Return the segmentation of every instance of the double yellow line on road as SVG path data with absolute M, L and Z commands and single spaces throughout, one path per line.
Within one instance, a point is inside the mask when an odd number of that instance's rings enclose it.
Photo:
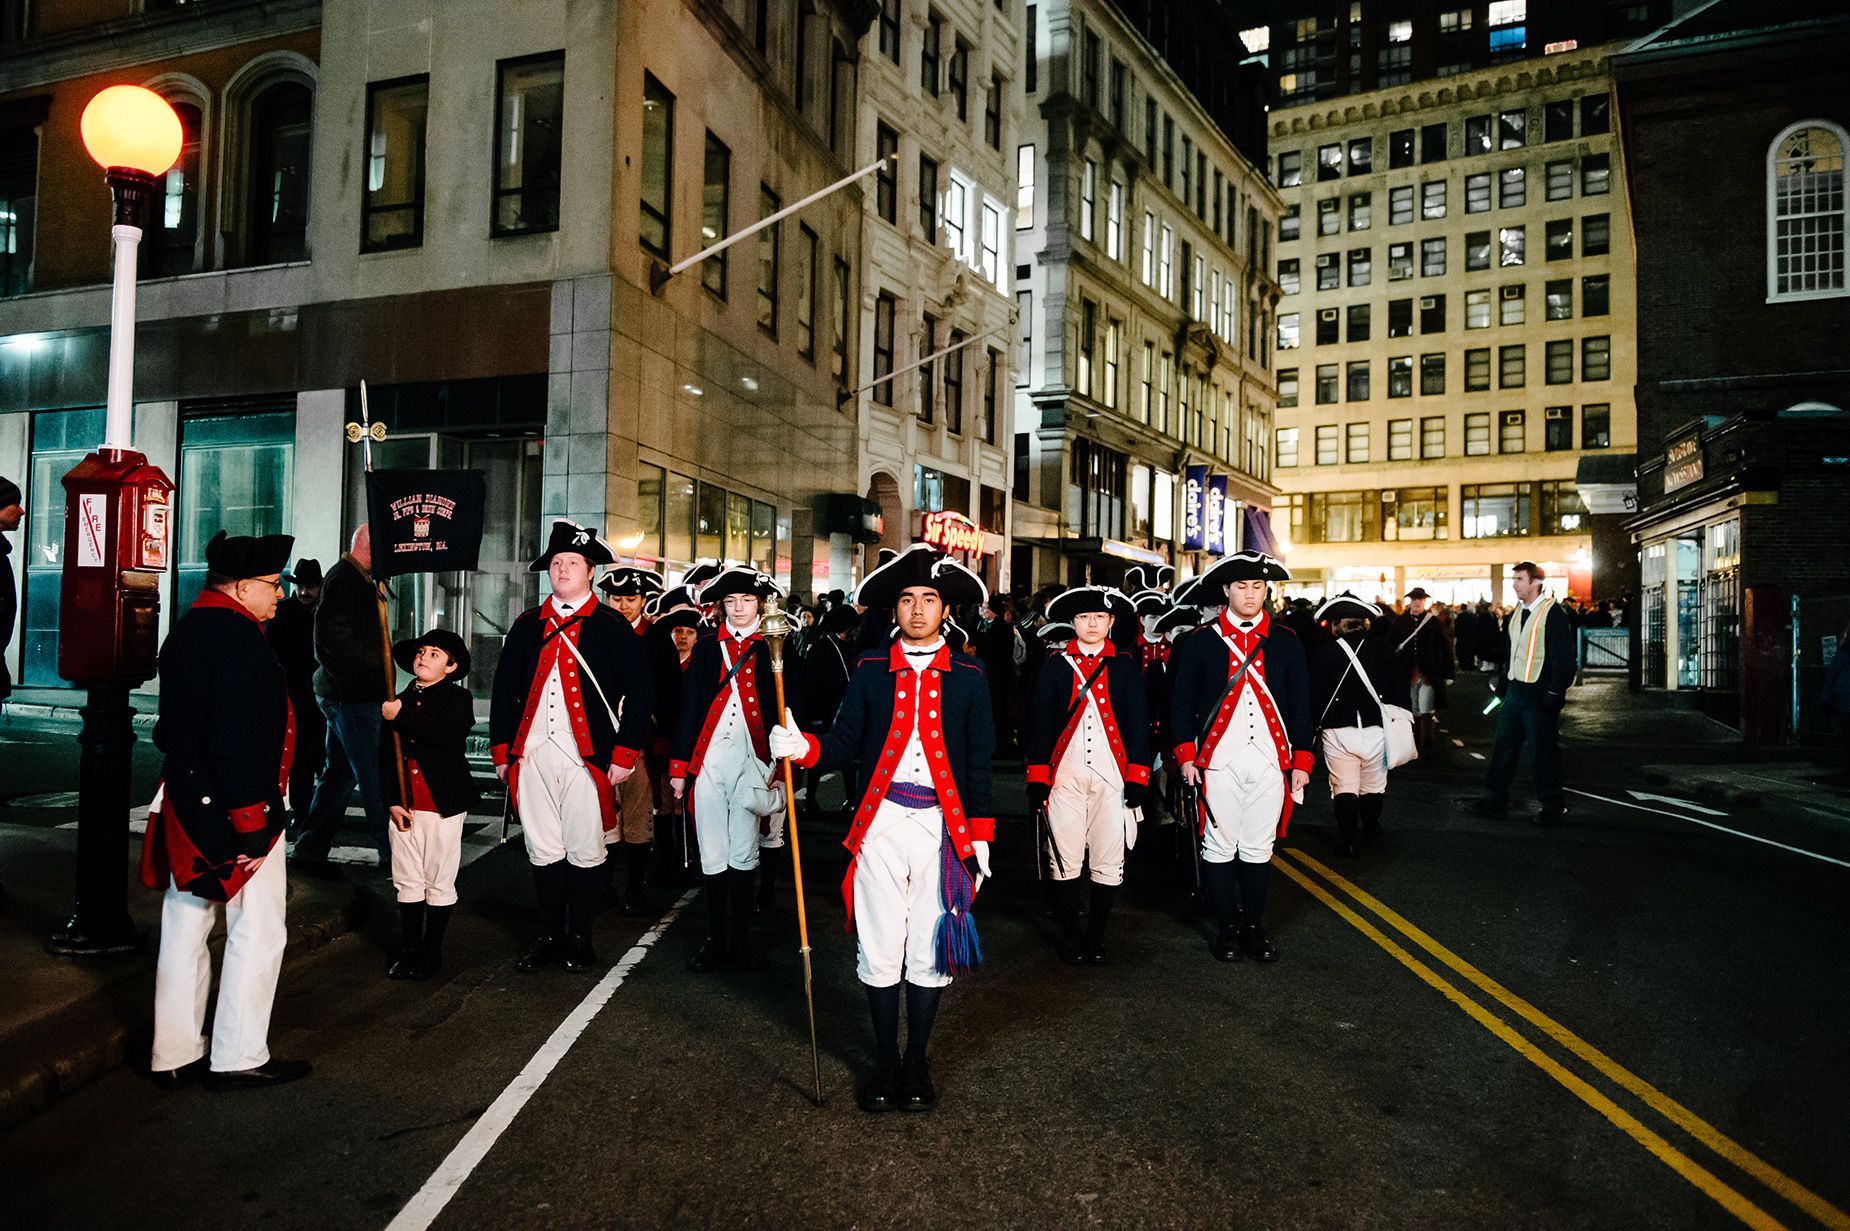
M 1762 1159 L 1568 1029 L 1564 1025 L 1498 983 L 1360 887 L 1300 850 L 1280 848 L 1277 864 L 1286 875 L 1485 1028 L 1596 1111 L 1707 1196 L 1756 1231 L 1782 1231 L 1786 1225 L 1581 1077 L 1355 909 L 1353 901 L 1420 950 L 1673 1124 L 1715 1154 L 1832 1231 L 1850 1231 L 1849 1215 Z

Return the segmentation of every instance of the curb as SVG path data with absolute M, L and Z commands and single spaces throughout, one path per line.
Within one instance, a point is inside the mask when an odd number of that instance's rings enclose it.
M 20 702 L 8 701 L 5 706 L 5 713 L 8 717 L 75 722 L 82 722 L 82 707 L 50 704 L 39 702 Z M 150 730 L 155 725 L 157 705 L 136 707 L 132 721 L 136 730 Z
M 152 1028 L 153 969 L 141 977 L 127 979 L 21 1032 L 21 1036 L 0 1041 L 6 1060 L 0 1067 L 0 1132 L 22 1122 L 63 1097 L 83 1088 L 124 1063 L 132 1045 L 146 1044 Z M 291 925 L 283 959 L 284 969 L 354 929 L 370 911 L 374 894 L 363 884 L 354 882 L 347 899 L 331 917 Z

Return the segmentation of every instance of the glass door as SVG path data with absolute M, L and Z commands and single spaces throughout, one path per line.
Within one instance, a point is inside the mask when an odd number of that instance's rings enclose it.
M 541 441 L 534 437 L 462 440 L 460 465 L 485 472 L 487 500 L 481 549 L 476 573 L 445 575 L 445 624 L 461 631 L 470 645 L 472 660 L 470 687 L 476 698 L 486 699 L 491 693 L 500 651 L 508 627 L 519 614 L 538 602 L 541 575 L 527 571 L 530 563 L 541 551 L 540 494 L 542 471 Z
M 290 528 L 296 415 L 293 410 L 189 417 L 182 421 L 179 475 L 175 498 L 179 529 L 174 584 L 174 612 L 188 609 L 205 585 L 205 545 L 220 529 L 232 535 L 259 536 L 286 532 Z
M 33 416 L 28 505 L 23 538 L 23 598 L 21 606 L 21 687 L 70 687 L 57 672 L 66 494 L 60 480 L 102 440 L 106 413 L 100 408 L 40 412 Z

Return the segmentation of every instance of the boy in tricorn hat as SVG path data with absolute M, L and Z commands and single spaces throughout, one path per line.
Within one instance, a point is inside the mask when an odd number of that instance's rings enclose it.
M 604 864 L 606 896 L 617 901 L 623 914 L 635 916 L 652 912 L 645 890 L 657 804 L 656 766 L 651 766 L 652 757 L 645 755 L 632 775 L 618 789 L 618 825 L 606 834 L 607 847 L 622 849 L 626 883 L 620 896 L 615 890 L 616 859 L 610 857 Z M 599 582 L 597 587 L 608 603 L 644 639 L 645 653 L 650 653 L 652 621 L 648 606 L 666 590 L 660 574 L 633 564 L 611 569 Z M 653 734 L 663 733 L 668 706 L 660 688 L 654 688 Z M 651 661 L 652 684 L 660 675 Z
M 382 703 L 381 712 L 386 722 L 382 779 L 391 821 L 392 878 L 399 903 L 403 941 L 401 951 L 386 973 L 393 979 L 426 979 L 437 971 L 448 920 L 457 898 L 454 884 L 460 866 L 463 825 L 478 796 L 466 757 L 466 740 L 475 722 L 472 696 L 461 681 L 470 668 L 470 652 L 457 633 L 438 628 L 394 645 L 394 661 L 414 679 L 396 698 Z M 402 779 L 392 762 L 391 734 L 398 734 L 403 758 Z

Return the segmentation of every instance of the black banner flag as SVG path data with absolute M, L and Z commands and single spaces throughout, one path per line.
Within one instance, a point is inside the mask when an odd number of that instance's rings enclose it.
M 372 573 L 379 578 L 419 572 L 473 571 L 477 565 L 484 522 L 486 487 L 484 472 L 474 470 L 378 470 L 367 474 L 367 499 L 372 548 Z

